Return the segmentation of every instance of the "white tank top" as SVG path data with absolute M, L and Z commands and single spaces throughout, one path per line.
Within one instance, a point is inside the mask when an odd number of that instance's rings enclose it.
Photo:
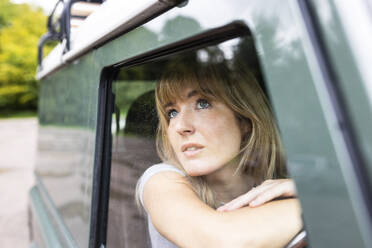
M 185 176 L 184 172 L 174 166 L 173 166 L 169 164 L 162 163 L 151 166 L 147 169 L 139 179 L 138 184 L 138 191 L 137 191 L 142 207 L 146 210 L 144 207 L 143 200 L 143 193 L 144 187 L 147 181 L 154 175 L 160 172 L 167 171 L 173 171 L 182 175 L 183 176 Z M 168 240 L 158 232 L 151 222 L 151 218 L 147 213 L 147 217 L 149 232 L 152 248 L 177 248 L 177 246 Z

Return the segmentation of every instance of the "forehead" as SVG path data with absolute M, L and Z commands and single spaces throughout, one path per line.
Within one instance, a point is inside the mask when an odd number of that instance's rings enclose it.
M 173 105 L 177 103 L 177 102 L 181 102 L 186 101 L 194 97 L 197 97 L 202 95 L 198 90 L 194 88 L 189 87 L 184 90 L 184 91 L 180 93 L 178 97 L 170 100 L 170 101 L 165 104 L 165 107 L 168 107 Z
M 156 96 L 160 104 L 159 107 L 163 108 L 167 106 L 171 105 L 179 101 L 182 101 L 195 96 L 199 96 L 207 99 L 211 101 L 215 101 L 223 98 L 220 93 L 221 90 L 219 86 L 219 82 L 210 79 L 205 77 L 198 77 L 190 75 L 186 76 L 182 75 L 176 78 L 177 75 L 173 75 L 162 79 L 159 83 L 156 90 Z
M 186 100 L 192 98 L 192 97 L 201 95 L 201 94 L 197 89 L 190 87 L 187 88 L 182 92 L 180 96 L 182 100 Z

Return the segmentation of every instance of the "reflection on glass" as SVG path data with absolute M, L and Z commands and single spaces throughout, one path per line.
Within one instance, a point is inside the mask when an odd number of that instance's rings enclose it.
M 146 223 L 138 211 L 134 201 L 134 193 L 137 179 L 150 164 L 159 162 L 154 145 L 153 138 L 155 134 L 157 123 L 157 118 L 154 106 L 154 97 L 153 90 L 155 85 L 154 82 L 145 77 L 147 74 L 135 69 L 131 70 L 123 70 L 119 75 L 119 80 L 113 84 L 113 92 L 115 95 L 115 108 L 112 121 L 112 131 L 113 137 L 110 191 L 109 213 L 108 244 L 113 247 L 147 247 L 147 240 L 144 239 L 143 232 L 146 228 Z M 136 80 L 124 80 L 132 77 Z
M 47 126 L 42 126 L 39 128 L 38 153 L 36 172 L 41 179 L 43 184 L 53 200 L 54 205 L 58 210 L 59 215 L 67 226 L 77 243 L 81 245 L 88 245 L 91 196 L 91 173 L 93 161 L 92 156 L 94 152 L 94 138 L 95 132 L 88 129 L 69 127 Z
M 92 79 L 88 77 L 81 79 L 80 73 L 58 74 L 50 79 L 45 80 L 41 86 L 41 99 L 39 109 L 39 122 L 38 153 L 35 172 L 41 180 L 40 184 L 45 188 L 57 211 L 60 219 L 58 223 L 63 223 L 70 232 L 73 240 L 81 247 L 88 247 L 89 236 L 92 182 L 92 176 L 94 159 L 95 139 L 96 129 L 95 131 L 96 118 L 94 114 L 97 103 L 96 88 L 91 86 Z

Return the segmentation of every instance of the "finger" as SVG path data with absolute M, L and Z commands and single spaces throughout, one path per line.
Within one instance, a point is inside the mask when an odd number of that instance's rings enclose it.
M 259 198 L 264 197 L 263 195 L 267 195 L 266 196 L 270 195 L 270 190 L 273 190 L 272 194 L 273 194 L 271 199 L 267 199 L 266 201 L 262 202 L 258 201 L 252 204 L 253 205 L 249 204 L 250 206 L 254 206 L 255 204 L 259 203 L 260 205 L 268 201 L 281 196 L 288 197 L 293 197 L 297 196 L 297 194 L 294 182 L 292 179 L 278 179 L 273 181 L 277 182 L 275 183 L 270 183 L 271 187 L 265 187 L 261 193 L 256 196 L 256 198 L 251 200 L 251 202 L 254 201 Z M 274 189 L 274 188 L 278 188 L 279 189 Z
M 247 193 L 222 206 L 217 209 L 219 211 L 231 211 L 248 205 L 252 207 L 258 206 L 263 204 L 280 196 L 295 196 L 297 195 L 294 183 L 292 179 L 277 179 L 273 180 L 267 180 L 257 187 L 252 189 Z M 274 187 L 280 187 L 275 190 Z M 270 193 L 271 189 L 273 191 Z M 256 201 L 253 203 L 251 202 Z
M 266 180 L 259 185 L 263 185 L 272 184 L 272 183 L 280 181 L 280 179 L 274 179 L 276 180 L 272 179 L 268 179 Z
M 288 189 L 285 195 L 283 196 L 297 196 L 297 192 L 295 184 L 293 180 L 294 179 L 288 179 L 287 184 L 286 182 Z
M 291 179 L 280 179 L 280 182 L 276 185 L 282 190 L 282 194 L 279 196 L 297 196 L 297 193 L 294 181 Z
M 245 194 L 244 194 L 227 203 L 222 206 L 221 206 L 216 210 L 221 211 L 230 211 L 236 209 L 236 206 L 242 206 L 243 202 L 244 202 Z
M 250 202 L 249 206 L 252 207 L 256 207 L 272 200 L 278 197 L 283 196 L 292 196 L 292 192 L 291 194 L 289 187 L 291 187 L 286 183 L 281 183 L 267 190 L 258 196 Z
M 272 182 L 267 182 L 265 185 L 264 183 L 257 187 L 253 188 L 248 192 L 245 194 L 240 196 L 229 202 L 217 209 L 217 210 L 222 211 L 231 211 L 240 208 L 244 206 L 249 205 L 249 203 L 259 195 L 261 194 L 278 183 L 272 180 L 270 181 Z

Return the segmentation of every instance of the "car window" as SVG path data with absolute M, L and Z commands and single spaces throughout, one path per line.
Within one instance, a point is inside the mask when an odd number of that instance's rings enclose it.
M 262 91 L 264 96 L 268 97 L 251 36 L 233 39 L 219 44 L 199 49 L 182 52 L 142 64 L 133 66 L 123 67 L 118 73 L 117 79 L 111 83 L 115 101 L 111 127 L 112 141 L 112 153 L 108 223 L 107 242 L 108 246 L 117 247 L 150 247 L 148 224 L 146 214 L 140 204 L 136 203 L 136 185 L 139 178 L 147 168 L 164 160 L 157 150 L 156 143 L 156 137 L 158 132 L 159 116 L 155 104 L 155 86 L 168 73 L 177 73 L 190 70 L 195 72 L 202 68 L 218 68 L 232 74 L 240 70 L 248 73 L 256 80 L 257 86 Z M 277 173 L 275 177 L 287 177 L 285 165 L 283 165 L 283 174 Z

